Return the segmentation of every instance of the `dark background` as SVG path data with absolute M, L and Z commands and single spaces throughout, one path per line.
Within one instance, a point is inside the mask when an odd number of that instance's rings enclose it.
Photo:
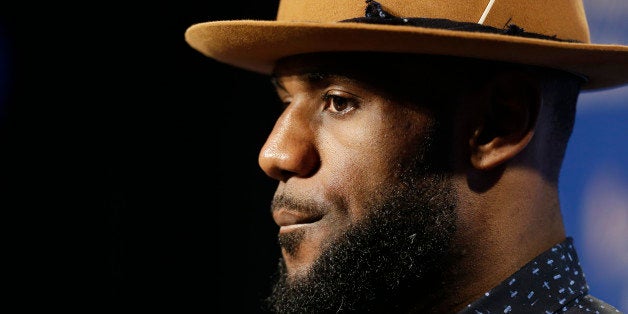
M 184 40 L 184 29 L 197 22 L 239 18 L 273 18 L 277 6 L 270 1 L 204 2 L 178 1 L 152 4 L 97 2 L 69 4 L 53 3 L 6 3 L 0 9 L 0 34 L 2 57 L 0 148 L 1 207 L 3 215 L 5 273 L 10 291 L 6 298 L 25 310 L 33 307 L 69 311 L 175 310 L 187 313 L 235 312 L 260 313 L 260 299 L 267 294 L 279 252 L 275 242 L 276 229 L 268 210 L 275 184 L 257 166 L 257 154 L 277 115 L 279 106 L 268 78 L 217 63 L 189 47 Z
M 191 24 L 212 20 L 251 18 L 272 19 L 276 11 L 276 1 L 243 0 L 226 2 L 204 0 L 163 3 L 109 2 L 74 3 L 7 1 L 0 4 L 0 208 L 3 236 L 1 251 L 5 306 L 14 305 L 17 312 L 30 312 L 32 308 L 84 313 L 104 312 L 260 313 L 260 299 L 267 294 L 279 252 L 275 242 L 276 228 L 267 212 L 275 185 L 257 166 L 257 154 L 278 113 L 278 106 L 268 78 L 220 64 L 203 56 L 184 43 L 183 33 Z M 628 156 L 626 143 L 628 111 L 628 87 L 581 95 L 574 131 L 563 167 L 560 190 L 567 232 L 575 238 L 593 295 L 628 310 L 626 269 L 619 259 L 624 255 L 628 201 Z M 628 44 L 628 7 L 623 0 L 586 0 L 593 42 Z

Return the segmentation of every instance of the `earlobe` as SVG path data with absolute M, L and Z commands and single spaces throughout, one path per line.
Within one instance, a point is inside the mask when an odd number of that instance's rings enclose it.
M 471 146 L 476 148 L 472 151 L 471 158 L 471 162 L 474 167 L 479 170 L 489 170 L 494 168 L 513 158 L 523 150 L 528 145 L 532 138 L 534 133 L 533 128 L 528 132 L 527 132 L 516 140 L 509 139 L 504 137 L 495 137 L 489 143 L 477 145 L 477 143 L 470 142 Z
M 529 77 L 512 73 L 505 73 L 497 76 L 490 86 L 489 96 L 486 100 L 487 104 L 483 109 L 485 111 L 480 122 L 474 130 L 469 141 L 471 152 L 470 161 L 473 167 L 479 170 L 490 170 L 514 158 L 521 153 L 532 140 L 541 104 L 541 95 L 538 83 Z

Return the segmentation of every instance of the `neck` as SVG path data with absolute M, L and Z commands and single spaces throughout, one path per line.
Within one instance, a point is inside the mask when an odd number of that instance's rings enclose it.
M 458 198 L 465 201 L 459 207 L 459 227 L 454 245 L 458 257 L 450 272 L 449 281 L 444 283 L 447 294 L 433 309 L 432 313 L 455 313 L 490 290 L 544 251 L 565 239 L 565 233 L 561 215 L 558 195 L 556 185 L 548 182 L 532 172 L 522 167 L 505 170 L 499 179 L 490 189 L 478 193 L 470 189 L 466 177 L 458 182 L 459 191 L 463 194 Z

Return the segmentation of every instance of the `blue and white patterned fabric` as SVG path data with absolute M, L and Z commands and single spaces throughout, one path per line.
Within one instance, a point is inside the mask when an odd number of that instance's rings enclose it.
M 526 314 L 537 313 L 541 314 L 564 313 L 621 313 L 616 308 L 588 294 L 589 289 L 578 259 L 572 238 L 568 237 L 565 241 L 556 245 L 549 250 L 541 254 L 494 288 L 486 292 L 484 296 L 470 304 L 457 314 L 494 314 L 498 313 L 513 314 Z

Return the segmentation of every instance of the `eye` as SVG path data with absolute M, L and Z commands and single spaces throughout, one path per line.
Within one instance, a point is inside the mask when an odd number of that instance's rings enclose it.
M 329 92 L 323 95 L 323 100 L 325 105 L 324 109 L 328 110 L 334 114 L 338 114 L 342 115 L 347 113 L 358 107 L 358 103 L 355 98 L 343 95 L 339 95 L 339 92 Z

